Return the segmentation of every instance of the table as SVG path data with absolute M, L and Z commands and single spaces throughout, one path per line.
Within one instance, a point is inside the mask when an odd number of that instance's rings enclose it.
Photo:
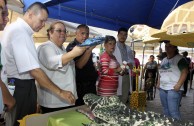
M 74 112 L 75 116 L 76 118 L 80 113 L 77 114 L 77 112 L 75 115 L 74 111 L 75 113 L 75 110 L 79 108 L 86 107 L 85 105 L 77 107 L 67 109 L 54 112 L 43 114 L 42 114 L 38 116 L 31 117 L 26 119 L 26 126 L 55 126 L 51 124 L 51 121 L 54 125 L 55 124 L 57 123 L 53 120 L 56 119 L 57 119 L 58 116 L 59 118 L 63 116 L 67 117 L 67 115 L 65 115 L 65 113 L 70 114 L 72 115 Z M 86 121 L 85 123 L 87 123 L 88 121 L 88 124 L 90 120 L 85 118 L 88 118 L 84 115 L 83 114 L 82 119 L 86 119 L 84 120 Z M 68 121 L 63 118 L 61 118 L 61 122 L 66 121 Z M 84 123 L 84 122 L 83 120 L 80 123 Z M 59 126 L 61 126 L 60 124 Z M 60 119 L 59 120 L 60 122 Z

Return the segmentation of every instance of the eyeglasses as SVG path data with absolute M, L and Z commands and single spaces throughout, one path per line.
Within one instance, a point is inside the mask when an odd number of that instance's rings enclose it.
M 62 33 L 66 33 L 65 34 L 69 32 L 67 30 L 63 30 L 59 29 L 57 30 L 53 30 L 59 33 L 64 32 Z

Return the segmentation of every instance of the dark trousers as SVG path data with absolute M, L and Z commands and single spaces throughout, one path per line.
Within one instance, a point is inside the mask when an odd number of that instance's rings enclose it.
M 78 99 L 76 101 L 75 106 L 85 105 L 84 104 L 84 100 L 83 99 L 84 95 L 90 93 L 97 94 L 96 89 L 96 81 L 89 81 L 85 82 L 76 82 L 77 87 L 77 91 Z
M 66 109 L 71 108 L 76 106 L 61 107 L 59 108 L 49 108 L 41 106 L 40 106 L 42 114 L 49 113 L 49 112 L 53 112 Z
M 188 81 L 190 78 L 190 74 L 189 72 L 185 81 L 184 82 L 184 86 L 183 84 L 184 89 L 183 94 L 187 95 L 186 94 L 188 89 Z
M 186 94 L 188 89 L 188 80 L 186 79 L 183 86 L 184 86 L 184 89 L 183 94 Z
M 27 115 L 36 113 L 37 101 L 37 92 L 36 88 L 35 81 L 34 79 L 26 80 L 22 80 L 14 78 L 9 78 L 8 81 L 9 83 L 10 79 L 14 79 L 15 80 L 14 85 L 15 83 L 15 88 L 14 97 L 16 101 L 16 110 L 15 121 L 14 126 L 19 126 L 19 123 L 16 121 L 22 119 L 23 117 Z

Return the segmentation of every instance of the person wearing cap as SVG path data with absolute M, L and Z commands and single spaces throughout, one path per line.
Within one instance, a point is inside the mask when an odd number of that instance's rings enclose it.
M 172 45 L 168 42 L 166 42 L 165 45 L 165 50 L 167 54 L 167 57 L 163 59 L 161 63 L 161 67 L 159 69 L 159 75 L 158 79 L 157 88 L 159 88 L 159 93 L 164 115 L 168 116 L 166 117 L 171 117 L 176 119 L 179 120 L 181 119 L 181 116 L 179 108 L 180 103 L 182 95 L 183 87 L 183 85 L 188 73 L 188 66 L 185 59 L 179 54 L 177 46 Z
M 188 54 L 188 53 L 189 52 L 185 51 L 183 52 L 182 53 L 182 54 L 187 63 L 188 67 L 188 72 L 187 77 L 184 83 L 184 90 L 182 96 L 185 97 L 187 93 L 188 85 L 188 81 L 193 79 L 190 78 L 190 68 L 191 60 L 188 56 L 187 58 Z

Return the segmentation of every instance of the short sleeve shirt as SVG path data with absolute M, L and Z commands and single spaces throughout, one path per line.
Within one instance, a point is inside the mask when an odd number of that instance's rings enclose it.
M 23 19 L 19 18 L 18 17 L 17 21 L 11 24 L 5 29 L 2 41 L 3 52 L 5 56 L 6 60 L 5 59 L 5 64 L 8 78 L 13 77 L 11 78 L 26 79 L 32 79 L 34 78 L 30 75 L 29 71 L 38 68 L 40 68 L 39 64 L 36 50 L 33 39 L 33 33 L 34 33 L 32 29 Z
M 165 90 L 169 90 L 174 89 L 174 85 L 177 84 L 178 81 L 181 75 L 181 71 L 189 66 L 187 65 L 185 59 L 184 61 L 183 57 L 178 54 L 179 55 L 174 56 L 173 58 L 169 59 L 167 57 L 163 59 L 161 63 L 161 67 L 159 68 L 160 78 L 160 88 L 164 89 Z M 180 90 L 183 90 L 183 86 L 181 86 Z

